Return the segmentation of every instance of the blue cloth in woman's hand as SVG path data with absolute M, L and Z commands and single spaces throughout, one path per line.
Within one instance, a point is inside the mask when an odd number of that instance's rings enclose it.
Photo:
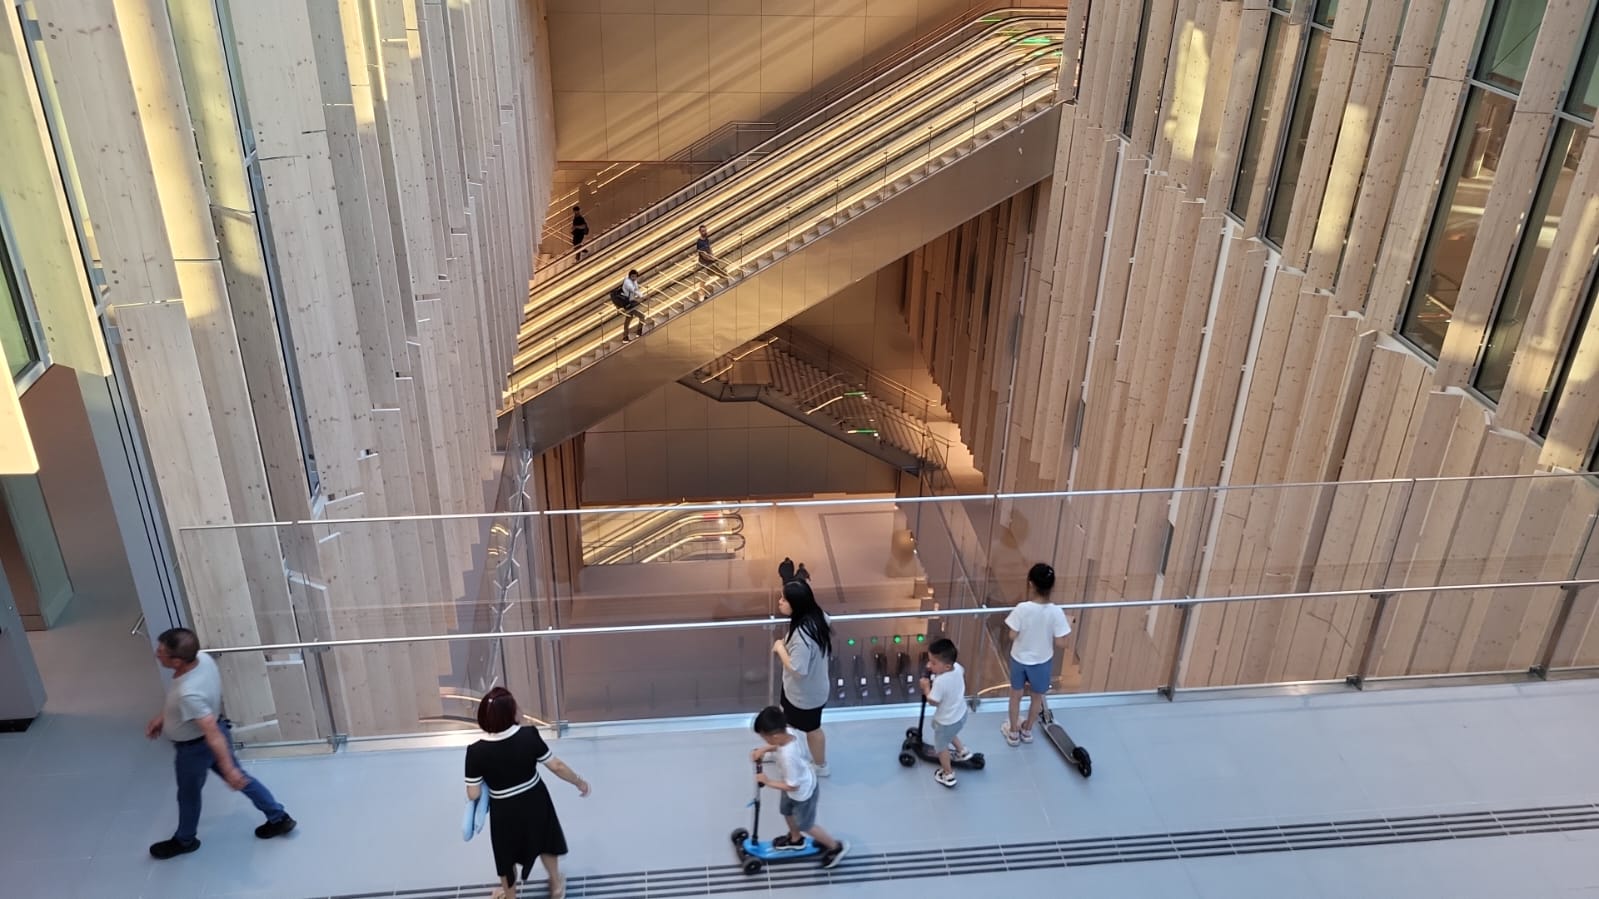
M 483 827 L 489 811 L 489 797 L 487 787 L 481 790 L 477 802 L 467 798 L 462 823 L 463 841 L 470 841 Z

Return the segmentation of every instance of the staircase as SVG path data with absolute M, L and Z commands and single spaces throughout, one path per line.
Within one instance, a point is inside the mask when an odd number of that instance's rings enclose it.
M 944 455 L 933 448 L 943 440 L 931 431 L 927 423 L 940 417 L 936 403 L 831 351 L 821 350 L 787 329 L 779 329 L 716 359 L 679 381 L 716 400 L 726 402 L 759 402 L 847 443 L 903 471 L 914 472 L 940 464 Z
M 581 433 L 624 405 L 723 356 L 1050 173 L 1059 123 L 1058 87 L 1063 10 L 1013 10 L 985 17 L 950 34 L 597 240 L 580 261 L 573 253 L 547 264 L 534 278 L 506 395 L 507 408 L 520 405 L 529 420 L 535 452 Z M 631 268 L 642 272 L 645 337 L 624 343 L 620 317 L 606 297 Z M 710 230 L 717 259 L 704 265 L 693 248 L 701 223 Z

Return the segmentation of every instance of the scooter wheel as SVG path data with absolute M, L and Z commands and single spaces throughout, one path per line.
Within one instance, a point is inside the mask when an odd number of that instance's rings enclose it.
M 973 755 L 969 762 L 970 769 L 981 770 L 986 767 L 986 759 L 982 754 Z
M 764 867 L 764 863 L 761 859 L 752 858 L 745 861 L 742 866 L 743 873 L 747 875 L 753 875 L 761 872 Z
M 920 729 L 912 727 L 914 728 L 907 728 L 906 735 L 907 740 L 920 740 Z
M 1091 776 L 1092 768 L 1091 758 L 1087 750 L 1081 747 L 1076 747 L 1072 754 L 1073 759 L 1081 775 L 1086 778 Z
M 898 760 L 901 765 L 908 768 L 914 766 L 917 758 L 908 751 L 903 751 L 898 755 Z
M 734 830 L 731 835 L 732 842 L 737 846 L 741 846 L 750 834 L 746 829 L 740 828 Z

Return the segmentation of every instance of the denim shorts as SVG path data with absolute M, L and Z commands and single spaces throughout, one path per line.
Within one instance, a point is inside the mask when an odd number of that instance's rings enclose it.
M 1030 665 L 1026 665 L 1013 658 L 1010 661 L 1010 685 L 1012 690 L 1021 690 L 1028 686 L 1034 693 L 1048 693 L 1050 686 L 1053 660 Z
M 802 833 L 808 832 L 815 826 L 820 785 L 817 785 L 808 798 L 802 801 L 793 800 L 790 793 L 782 793 L 779 805 L 779 811 L 786 818 L 792 817 L 794 828 Z
M 932 731 L 933 735 L 932 746 L 937 751 L 942 751 L 951 747 L 953 742 L 965 725 L 967 719 L 965 715 L 959 720 L 950 724 L 940 724 L 935 720 L 932 724 Z

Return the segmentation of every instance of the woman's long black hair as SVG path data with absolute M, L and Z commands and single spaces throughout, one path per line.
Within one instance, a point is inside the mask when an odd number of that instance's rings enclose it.
M 831 628 L 808 583 L 803 580 L 792 580 L 783 586 L 783 596 L 790 607 L 790 623 L 788 635 L 792 636 L 797 629 L 826 655 L 831 655 Z

